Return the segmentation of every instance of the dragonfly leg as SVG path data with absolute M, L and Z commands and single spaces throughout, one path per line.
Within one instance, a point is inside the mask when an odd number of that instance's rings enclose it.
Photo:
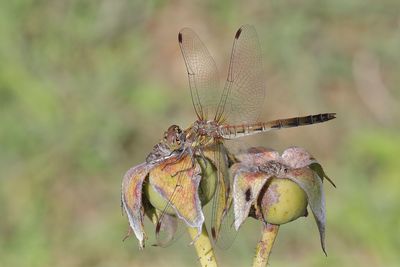
M 128 230 L 127 234 L 125 236 L 122 241 L 124 242 L 133 232 L 134 231 L 130 228 L 132 227 L 129 227 Z
M 191 161 L 191 166 L 187 168 L 182 169 L 178 171 L 174 174 L 171 176 L 174 177 L 180 173 L 183 172 L 191 170 L 195 168 L 195 163 L 196 165 L 195 158 L 195 157 L 192 149 L 188 148 L 186 150 L 190 157 Z M 186 151 L 182 151 L 182 153 L 177 157 L 179 158 L 183 157 L 182 156 Z
M 174 164 L 181 160 L 184 154 L 185 150 L 182 150 L 182 152 L 178 154 L 178 156 L 171 162 L 169 162 L 162 167 L 162 169 L 163 171 L 166 167 Z M 175 151 L 171 151 L 171 152 L 168 156 L 168 157 L 173 155 L 173 153 L 177 152 Z

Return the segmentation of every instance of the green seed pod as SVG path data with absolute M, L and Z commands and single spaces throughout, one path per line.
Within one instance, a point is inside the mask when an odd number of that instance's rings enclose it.
M 199 197 L 203 207 L 204 206 L 213 198 L 213 197 L 215 193 L 218 179 L 217 175 L 217 171 L 215 167 L 211 162 L 210 160 L 206 159 L 206 162 L 202 159 L 196 159 L 199 164 L 201 168 L 202 176 L 198 192 L 199 193 Z
M 172 206 L 170 205 L 167 207 L 167 201 L 157 192 L 154 189 L 149 183 L 145 183 L 143 186 L 143 191 L 146 198 L 148 199 L 152 206 L 161 211 L 165 211 L 167 214 L 171 215 L 175 215 L 175 212 Z M 166 206 L 167 208 L 165 209 Z
M 297 184 L 288 179 L 280 179 L 273 177 L 266 186 L 265 192 L 261 192 L 262 196 L 260 207 L 264 220 L 269 223 L 279 225 L 287 223 L 307 214 L 307 204 L 308 202 L 306 194 Z

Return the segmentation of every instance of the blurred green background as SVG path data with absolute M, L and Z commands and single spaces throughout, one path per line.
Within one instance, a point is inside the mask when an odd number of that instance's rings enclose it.
M 186 73 L 177 42 L 177 33 L 184 26 L 192 27 L 207 45 L 221 71 L 221 79 L 225 76 L 233 35 L 239 26 L 246 23 L 255 24 L 263 50 L 268 89 L 262 117 L 266 120 L 312 113 L 337 112 L 338 119 L 324 124 L 270 133 L 245 140 L 250 143 L 272 147 L 280 151 L 291 145 L 304 146 L 322 163 L 327 173 L 338 184 L 336 189 L 325 184 L 327 207 L 327 259 L 320 249 L 317 229 L 312 217 L 302 218 L 281 228 L 270 262 L 270 266 L 396 266 L 400 263 L 400 122 L 400 2 L 396 0 L 280 1 L 253 2 L 249 1 L 135 1 L 15 0 L 0 3 L 0 266 L 195 266 L 199 264 L 187 236 L 166 249 L 148 246 L 144 251 L 139 251 L 135 237 L 122 243 L 128 224 L 120 209 L 120 185 L 123 174 L 132 166 L 141 163 L 169 125 L 176 124 L 186 127 L 195 119 L 188 89 Z M 250 220 L 243 226 L 231 250 L 217 252 L 222 266 L 250 266 L 253 252 L 261 227 L 258 222 Z M 147 230 L 151 238 L 152 228 L 147 220 Z

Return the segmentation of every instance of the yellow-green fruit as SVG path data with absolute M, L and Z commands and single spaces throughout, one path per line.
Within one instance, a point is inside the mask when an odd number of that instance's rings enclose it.
M 305 216 L 307 212 L 306 209 L 308 201 L 305 192 L 295 183 L 288 179 L 284 179 L 272 178 L 266 186 L 266 190 L 264 190 L 261 202 L 261 210 L 264 220 L 269 223 L 278 225 L 287 223 L 296 219 L 302 216 Z
M 199 196 L 202 206 L 206 205 L 213 197 L 215 193 L 218 179 L 217 170 L 208 158 L 205 162 L 203 159 L 196 159 L 199 164 L 201 168 L 201 180 L 200 185 L 198 190 Z
M 203 207 L 211 200 L 215 193 L 217 182 L 217 178 L 218 180 L 216 169 L 210 160 L 206 160 L 207 165 L 203 159 L 196 159 L 201 168 L 201 179 L 198 191 L 200 201 Z M 171 205 L 169 205 L 166 210 L 165 208 L 168 202 L 157 192 L 154 189 L 147 181 L 143 186 L 143 191 L 146 198 L 148 199 L 152 206 L 159 210 L 164 211 L 168 214 L 173 215 L 176 213 Z M 189 179 L 189 177 L 185 176 L 184 179 Z M 171 177 L 164 177 L 167 179 Z
M 174 215 L 176 213 L 175 212 L 172 206 L 170 204 L 167 208 L 167 202 L 159 193 L 154 190 L 153 186 L 151 186 L 149 182 L 145 183 L 143 187 L 143 191 L 147 199 L 148 199 L 152 206 L 161 211 L 165 211 L 166 213 L 170 215 Z

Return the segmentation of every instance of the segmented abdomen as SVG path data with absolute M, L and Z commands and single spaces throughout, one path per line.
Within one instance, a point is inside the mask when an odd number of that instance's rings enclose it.
M 296 117 L 284 119 L 275 120 L 263 123 L 263 122 L 253 124 L 233 125 L 224 125 L 220 127 L 220 133 L 223 138 L 228 139 L 232 139 L 255 134 L 284 128 L 288 128 L 301 126 L 308 125 L 325 122 L 335 118 L 336 113 L 322 113 L 324 114 L 311 115 L 300 117 Z

